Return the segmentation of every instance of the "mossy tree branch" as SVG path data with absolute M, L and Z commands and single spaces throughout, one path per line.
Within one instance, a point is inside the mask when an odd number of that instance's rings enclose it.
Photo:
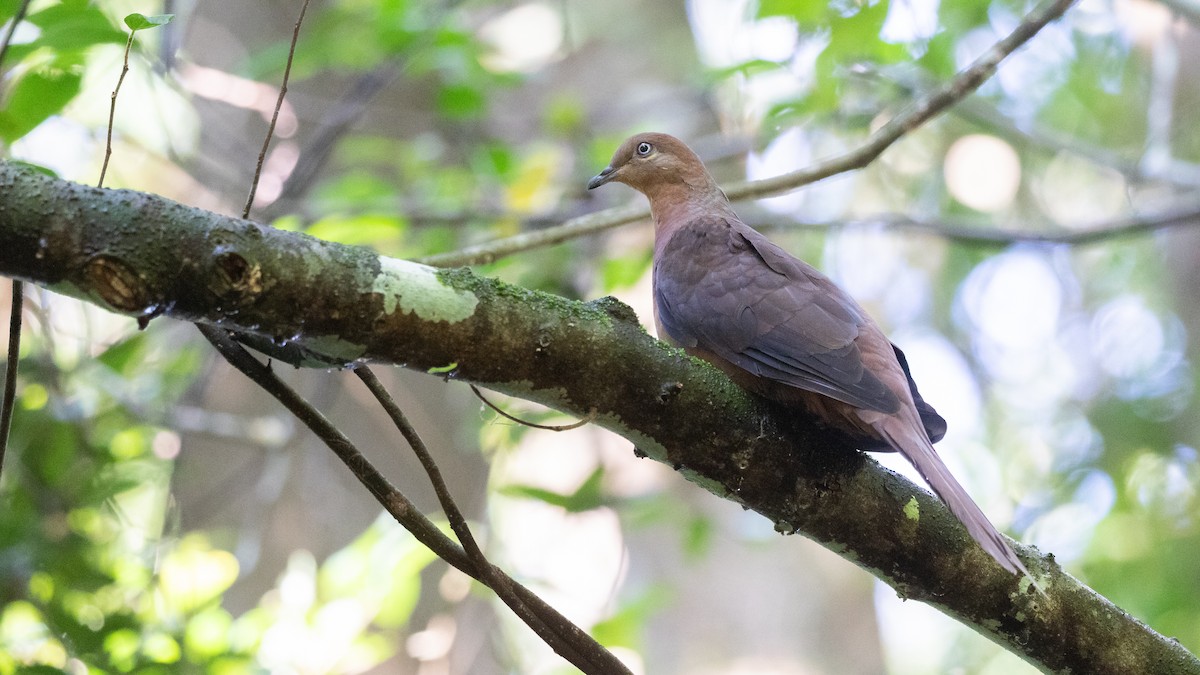
M 640 452 L 679 470 L 687 479 L 769 518 L 782 533 L 801 532 L 886 581 L 905 597 L 929 602 L 1044 670 L 1096 673 L 1163 672 L 1200 674 L 1200 662 L 1177 643 L 1156 633 L 1059 569 L 1053 558 L 1021 548 L 1045 595 L 998 567 L 929 493 L 851 449 L 846 441 L 802 419 L 790 419 L 739 389 L 716 370 L 650 338 L 627 307 L 609 299 L 580 303 L 478 277 L 466 270 L 442 271 L 192 208 L 150 194 L 89 188 L 44 176 L 16 165 L 0 163 L 0 274 L 55 290 L 149 322 L 159 315 L 237 330 L 277 358 L 299 365 L 330 365 L 366 361 L 395 364 L 479 384 L 584 417 L 594 410 L 597 423 L 631 440 Z

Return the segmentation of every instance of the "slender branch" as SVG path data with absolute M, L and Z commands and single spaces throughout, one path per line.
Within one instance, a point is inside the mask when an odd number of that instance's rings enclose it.
M 516 253 L 557 244 L 573 239 L 597 233 L 618 226 L 649 218 L 649 208 L 640 205 L 613 208 L 570 219 L 561 225 L 532 232 L 527 232 L 450 252 L 425 256 L 417 261 L 436 267 L 452 267 L 485 264 Z
M 1146 234 L 1165 229 L 1200 225 L 1200 204 L 1188 204 L 1163 210 L 1159 213 L 1127 216 L 1088 225 L 1074 226 L 1069 230 L 1049 233 L 1036 230 L 1019 230 L 991 227 L 984 222 L 936 220 L 923 219 L 902 214 L 886 213 L 851 220 L 817 221 L 788 220 L 777 214 L 771 214 L 769 220 L 755 217 L 752 211 L 743 215 L 747 223 L 761 230 L 797 228 L 816 230 L 828 230 L 865 225 L 880 225 L 889 228 L 922 232 L 967 245 L 1000 247 L 1016 243 L 1060 244 L 1073 246 L 1092 245 L 1123 237 Z M 422 213 L 404 215 L 406 221 L 418 224 L 461 224 L 473 219 L 511 222 L 519 217 L 498 212 L 486 212 L 481 214 L 455 213 L 432 214 Z M 562 218 L 541 217 L 519 221 L 526 227 L 543 228 L 546 222 L 561 222 Z M 499 241 L 516 243 L 524 247 L 536 233 L 528 233 Z M 441 264 L 439 254 L 420 260 L 428 264 Z M 606 218 L 598 229 L 610 226 Z M 592 215 L 605 215 L 612 211 L 602 211 Z M 451 255 L 465 253 L 465 249 Z
M 11 43 L 12 38 L 19 23 L 23 21 L 28 9 L 31 0 L 23 0 L 18 8 L 9 25 L 6 31 L 2 42 L 0 42 L 0 71 L 2 71 L 3 62 Z
M 266 156 L 288 88 L 288 83 L 301 27 L 309 4 L 309 0 L 304 0 L 297 20 L 295 24 L 281 85 L 277 100 L 257 162 L 251 186 L 242 214 L 242 218 L 248 218 L 253 205 L 265 161 Z
M 1124 237 L 1142 235 L 1166 229 L 1187 226 L 1200 226 L 1200 204 L 1192 204 L 1153 214 L 1127 216 L 1091 226 L 1052 233 L 996 228 L 962 222 L 935 221 L 915 218 L 900 214 L 882 214 L 851 221 L 823 222 L 799 221 L 783 222 L 773 215 L 771 223 L 755 223 L 753 218 L 746 218 L 749 224 L 763 230 L 796 228 L 820 230 L 874 225 L 926 233 L 961 244 L 986 247 L 1002 247 L 1017 243 L 1078 246 L 1093 245 Z
M 3 398 L 0 404 L 0 474 L 2 472 L 12 420 L 15 401 L 22 319 L 23 293 L 23 281 L 13 279 L 9 336 L 4 385 Z
M 967 98 L 960 102 L 948 113 L 1016 142 L 1023 142 L 1035 146 L 1040 150 L 1053 153 L 1064 151 L 1080 157 L 1092 163 L 1113 169 L 1127 177 L 1144 181 L 1153 181 L 1191 189 L 1200 185 L 1200 164 L 1171 157 L 1141 158 L 1131 158 L 1118 151 L 1093 145 L 1068 133 L 1047 127 L 1036 120 L 1015 118 L 1000 111 L 993 100 Z M 854 71 L 850 76 L 880 85 L 886 84 L 899 89 L 903 96 L 911 98 L 929 86 L 928 79 L 915 74 L 905 77 L 878 69 L 862 68 Z
M 118 93 L 129 70 L 129 56 L 136 31 L 131 29 L 124 54 L 123 65 L 115 88 L 110 97 L 110 112 L 108 120 L 106 136 L 106 149 L 99 178 L 96 186 L 102 188 L 112 152 L 112 141 L 115 116 L 115 110 Z
M 1061 16 L 1076 0 L 1053 0 L 1032 12 L 1007 36 L 996 43 L 944 86 L 924 96 L 890 120 L 871 135 L 867 142 L 855 150 L 817 165 L 771 178 L 737 185 L 726 190 L 730 199 L 748 199 L 781 193 L 836 175 L 865 167 L 898 140 L 972 93 L 993 75 L 1002 61 L 1037 34 L 1044 27 Z
M 12 286 L 11 311 L 3 397 L 0 401 L 0 475 L 2 475 L 3 466 L 12 420 L 15 403 L 16 381 L 18 368 L 23 299 L 23 281 L 13 279 Z M 0 44 L 0 72 L 17 25 L 23 20 L 31 0 L 23 0 L 12 19 Z
M 762 180 L 735 183 L 724 189 L 730 200 L 753 199 L 788 192 L 836 175 L 865 167 L 898 140 L 967 96 L 993 75 L 1001 61 L 1027 42 L 1048 24 L 1061 16 L 1076 0 L 1052 0 L 1026 16 L 1011 34 L 999 41 L 944 86 L 922 97 L 873 133 L 863 145 L 854 150 L 811 167 Z M 649 217 L 647 207 L 623 207 L 603 211 L 570 220 L 558 226 L 423 258 L 420 262 L 441 267 L 483 264 L 518 252 L 555 244 Z
M 384 508 L 419 541 L 451 565 L 488 586 L 489 575 L 478 568 L 462 547 L 448 538 L 378 471 L 339 429 L 275 375 L 273 371 L 251 355 L 222 329 L 202 324 L 196 324 L 201 333 L 229 363 L 273 396 L 335 453 Z M 539 616 L 551 619 L 560 635 L 573 631 L 586 635 L 536 595 L 507 576 L 503 571 L 493 568 L 493 572 L 525 603 L 534 608 Z M 566 650 L 557 652 L 585 673 L 609 674 L 627 672 L 622 665 L 619 670 L 612 669 L 611 664 L 589 660 L 592 655 L 577 653 L 566 643 Z M 565 641 L 556 639 L 552 647 L 564 645 Z
M 485 578 L 484 583 L 494 591 L 506 605 L 558 653 L 574 652 L 600 668 L 597 672 L 616 673 L 629 673 L 624 665 L 583 631 L 575 627 L 564 635 L 558 632 L 554 617 L 545 617 L 527 604 L 513 591 L 511 579 L 501 573 L 486 557 L 471 533 L 468 523 L 453 499 L 437 465 L 418 433 L 372 371 L 366 365 L 359 365 L 354 370 L 387 413 L 414 451 L 427 474 L 450 525 L 468 557 Z

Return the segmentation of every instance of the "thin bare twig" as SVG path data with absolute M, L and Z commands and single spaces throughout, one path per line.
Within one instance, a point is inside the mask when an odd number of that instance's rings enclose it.
M 12 300 L 3 399 L 0 403 L 0 474 L 2 472 L 13 415 L 15 401 L 22 319 L 23 295 L 23 282 L 13 279 L 12 284 Z
M 280 111 L 288 89 L 288 83 L 301 27 L 309 4 L 309 0 L 304 0 L 297 20 L 295 24 L 281 85 L 276 103 L 261 150 L 258 156 L 256 167 L 249 193 L 242 214 L 243 219 L 248 218 L 253 205 L 269 146 L 272 139 Z
M 603 672 L 627 672 L 624 666 L 610 653 L 584 632 L 576 628 L 563 636 L 554 630 L 554 618 L 543 616 L 523 601 L 512 589 L 509 578 L 503 575 L 486 557 L 471 533 L 468 523 L 454 501 L 437 465 L 419 435 L 379 380 L 366 365 L 355 367 L 355 373 L 364 383 L 387 413 L 416 454 L 428 476 L 451 527 L 467 555 L 486 578 L 483 582 L 492 589 L 500 599 L 548 644 L 561 654 L 564 648 L 586 656 L 589 661 L 601 666 Z
M 288 208 L 288 202 L 296 200 L 307 192 L 330 157 L 340 138 L 347 133 L 369 108 L 369 104 L 377 94 L 408 69 L 409 63 L 397 55 L 358 78 L 347 92 L 338 96 L 336 103 L 325 115 L 309 136 L 294 167 L 284 181 L 279 197 L 262 213 L 261 221 L 269 221 Z M 461 4 L 462 0 L 439 3 L 426 23 L 430 26 L 439 25 L 447 13 Z M 406 53 L 415 53 L 437 40 L 438 30 L 426 30 L 406 49 Z
M 96 187 L 103 187 L 104 181 L 112 152 L 112 142 L 116 103 L 119 91 L 129 70 L 129 56 L 136 31 L 131 29 L 125 50 L 123 64 L 116 86 L 110 97 L 110 113 L 107 126 L 106 141 L 106 148 L 100 176 Z
M 1053 129 L 1035 119 L 1016 118 L 1001 111 L 993 100 L 967 98 L 960 101 L 947 113 L 1001 135 L 1011 142 L 1030 144 L 1045 152 L 1055 153 L 1064 151 L 1082 158 L 1091 163 L 1110 168 L 1127 177 L 1169 184 L 1191 190 L 1200 185 L 1200 164 L 1171 157 L 1151 157 L 1145 152 L 1143 158 L 1131 158 L 1119 151 L 1090 144 L 1064 131 Z M 911 98 L 929 86 L 928 79 L 912 72 L 900 77 L 896 72 L 869 68 L 858 68 L 849 76 L 880 86 L 886 85 L 897 88 L 904 96 Z M 1172 115 L 1164 113 L 1157 116 L 1169 120 Z
M 471 390 L 477 398 L 489 408 L 504 418 L 521 425 L 533 428 L 558 432 L 567 431 L 579 428 L 593 421 L 598 416 L 594 409 L 585 417 L 573 423 L 564 425 L 546 425 L 530 422 L 511 415 L 503 410 L 486 398 L 478 387 L 473 384 L 468 384 Z
M 252 356 L 225 331 L 215 327 L 197 324 L 198 329 L 228 362 L 274 397 L 335 453 L 384 508 L 391 515 L 419 541 L 448 563 L 487 586 L 488 576 L 479 570 L 463 548 L 450 539 L 380 473 L 339 429 L 275 375 L 271 369 Z M 506 575 L 501 569 L 493 570 L 522 602 L 533 608 L 560 635 L 582 631 L 536 595 Z M 608 663 L 591 660 L 591 655 L 579 654 L 568 643 L 559 654 L 586 673 L 628 673 L 624 667 L 614 668 Z
M 13 279 L 12 285 L 11 312 L 3 397 L 0 401 L 0 475 L 2 475 L 3 465 L 14 411 L 21 331 L 23 299 L 23 281 Z M 24 0 L 18 8 L 10 23 L 0 44 L 0 72 L 17 26 L 24 18 L 31 0 Z
M 999 41 L 944 86 L 922 97 L 873 133 L 863 145 L 854 150 L 808 168 L 757 181 L 739 182 L 728 186 L 725 192 L 731 201 L 751 199 L 788 192 L 821 180 L 866 166 L 898 140 L 967 96 L 993 75 L 1001 61 L 1027 42 L 1043 28 L 1063 14 L 1076 0 L 1051 0 L 1025 17 L 1012 33 Z M 644 207 L 623 207 L 603 211 L 572 219 L 559 226 L 519 235 L 424 258 L 420 262 L 441 267 L 482 264 L 522 251 L 547 246 L 647 218 L 650 212 Z
M 401 72 L 401 66 L 393 59 L 360 76 L 347 92 L 338 96 L 334 107 L 325 115 L 301 151 L 298 161 L 284 182 L 278 198 L 268 206 L 261 215 L 261 220 L 270 222 L 276 214 L 282 213 L 289 203 L 306 193 L 335 149 L 338 141 L 361 117 L 368 109 L 375 96 L 394 80 Z
M 1127 216 L 1087 227 L 1050 233 L 996 228 L 959 222 L 930 221 L 897 214 L 882 214 L 852 221 L 822 222 L 781 221 L 774 216 L 771 223 L 756 223 L 752 217 L 745 220 L 759 230 L 798 228 L 820 230 L 862 226 L 881 225 L 888 228 L 903 229 L 926 233 L 965 245 L 989 247 L 1002 247 L 1017 243 L 1078 246 L 1092 245 L 1123 237 L 1142 235 L 1165 229 L 1187 225 L 1200 225 L 1200 204 L 1192 204 L 1156 214 Z

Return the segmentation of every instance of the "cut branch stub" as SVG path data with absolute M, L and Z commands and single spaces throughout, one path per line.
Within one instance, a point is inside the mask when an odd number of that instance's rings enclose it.
M 106 254 L 96 254 L 86 263 L 85 274 L 96 294 L 111 307 L 123 313 L 147 314 L 153 311 L 144 279 L 133 269 L 119 258 Z
M 263 290 L 263 282 L 261 266 L 256 263 L 250 263 L 240 254 L 234 251 L 225 251 L 214 255 L 214 271 L 211 277 L 209 288 L 216 296 L 239 305 L 253 302 Z

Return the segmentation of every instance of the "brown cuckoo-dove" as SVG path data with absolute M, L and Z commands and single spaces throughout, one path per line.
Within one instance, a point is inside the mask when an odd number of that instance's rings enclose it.
M 918 394 L 903 356 L 859 305 L 828 278 L 742 222 L 697 155 L 681 141 L 664 133 L 643 133 L 626 140 L 614 154 L 610 165 L 588 183 L 588 189 L 620 181 L 648 197 L 655 229 L 653 280 L 655 319 L 660 338 L 714 364 L 744 388 L 785 405 L 804 408 L 830 425 L 865 440 L 869 450 L 899 450 L 913 465 L 987 553 L 1009 572 L 1028 574 L 1013 550 L 948 470 L 932 445 L 945 433 L 945 422 Z

